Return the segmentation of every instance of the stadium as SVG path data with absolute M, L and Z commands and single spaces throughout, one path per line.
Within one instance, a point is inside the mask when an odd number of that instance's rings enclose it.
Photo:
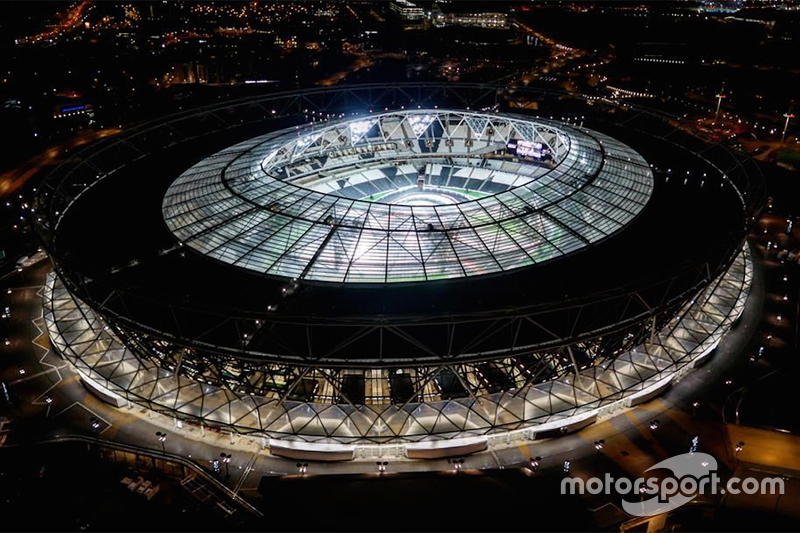
M 93 392 L 117 405 L 135 404 L 189 424 L 264 438 L 275 454 L 342 458 L 365 457 L 377 448 L 391 448 L 408 457 L 430 457 L 481 450 L 489 443 L 553 437 L 651 399 L 708 357 L 745 307 L 753 271 L 744 237 L 763 196 L 758 170 L 732 148 L 704 142 L 681 131 L 674 117 L 622 102 L 537 89 L 431 84 L 367 85 L 250 97 L 184 112 L 133 128 L 88 148 L 57 168 L 38 189 L 33 220 L 54 266 L 45 290 L 44 319 L 53 344 Z

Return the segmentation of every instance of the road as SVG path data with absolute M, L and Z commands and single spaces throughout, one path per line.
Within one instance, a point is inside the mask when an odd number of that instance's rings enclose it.
M 55 166 L 71 156 L 74 150 L 92 142 L 117 134 L 122 130 L 118 128 L 108 128 L 99 130 L 85 130 L 72 137 L 67 141 L 50 147 L 39 155 L 35 156 L 14 168 L 0 175 L 0 200 L 12 195 L 23 187 L 28 181 L 41 172 Z

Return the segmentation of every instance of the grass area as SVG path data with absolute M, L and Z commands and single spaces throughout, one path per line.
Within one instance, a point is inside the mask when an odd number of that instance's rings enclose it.
M 439 189 L 450 191 L 474 198 L 478 199 L 490 196 L 490 194 L 478 191 L 452 187 L 436 187 Z M 372 202 L 379 202 L 387 196 L 397 191 L 391 190 L 375 194 L 362 198 L 362 200 Z
M 791 167 L 796 170 L 800 169 L 800 152 L 788 149 L 781 149 L 776 152 L 777 162 L 784 165 Z

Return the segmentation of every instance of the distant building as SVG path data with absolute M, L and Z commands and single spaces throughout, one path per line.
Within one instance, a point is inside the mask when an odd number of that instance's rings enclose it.
M 777 18 L 781 16 L 777 11 L 761 9 L 745 8 L 725 17 L 725 21 L 737 21 L 761 24 L 771 28 L 775 26 Z
M 314 16 L 318 18 L 333 18 L 338 16 L 338 8 L 332 7 L 326 7 L 324 8 L 319 8 L 314 12 Z
M 702 12 L 717 13 L 733 13 L 742 8 L 744 4 L 744 0 L 701 0 L 698 10 Z
M 67 104 L 62 104 L 55 107 L 53 114 L 53 119 L 67 119 L 71 118 L 86 119 L 91 121 L 94 117 L 94 113 L 93 106 L 89 104 L 86 105 L 82 103 L 69 103 Z
M 172 69 L 173 73 L 173 79 L 172 83 L 177 83 L 179 84 L 186 83 L 190 84 L 197 83 L 197 79 L 196 66 L 194 62 L 191 61 L 174 64 Z
M 291 36 L 283 37 L 279 35 L 276 35 L 275 40 L 275 44 L 280 47 L 291 50 L 298 47 L 297 36 Z
M 223 83 L 226 81 L 222 65 L 215 61 L 211 61 L 208 63 L 198 63 L 196 67 L 197 79 L 198 83 L 213 84 Z
M 398 14 L 402 18 L 406 20 L 421 20 L 425 18 L 425 14 L 424 10 L 408 0 L 395 0 L 390 5 L 390 9 Z
M 500 29 L 508 27 L 508 21 L 507 14 L 495 12 L 488 12 L 484 13 L 456 13 L 438 14 L 434 20 L 434 24 L 441 27 L 453 25 L 468 26 L 473 26 L 487 28 L 495 28 Z

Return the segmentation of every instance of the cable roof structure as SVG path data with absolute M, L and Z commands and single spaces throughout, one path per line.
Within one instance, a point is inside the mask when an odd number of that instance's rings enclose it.
M 430 109 L 387 113 L 258 137 L 235 145 L 197 163 L 178 178 L 167 191 L 162 206 L 165 223 L 181 243 L 218 260 L 269 275 L 314 281 L 376 283 L 427 281 L 495 273 L 545 262 L 596 242 L 621 229 L 643 209 L 653 190 L 653 171 L 635 150 L 603 134 L 505 114 L 486 114 Z M 528 142 L 533 158 L 508 154 L 507 146 Z

